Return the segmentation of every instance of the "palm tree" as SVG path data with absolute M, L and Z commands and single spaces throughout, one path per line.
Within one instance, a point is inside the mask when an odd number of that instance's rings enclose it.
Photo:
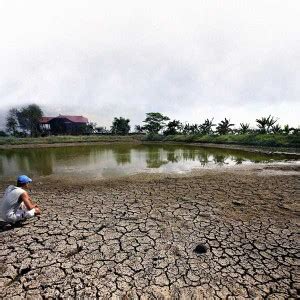
M 294 130 L 294 128 L 293 127 L 289 127 L 289 125 L 287 124 L 285 125 L 284 125 L 283 129 L 283 133 L 286 134 L 288 134 Z
M 216 128 L 216 131 L 221 135 L 228 134 L 231 130 L 230 126 L 231 127 L 235 125 L 233 124 L 231 124 L 229 119 L 226 118 L 220 122 Z
M 256 122 L 259 124 L 257 125 L 261 133 L 266 133 L 267 119 L 264 117 L 260 118 L 262 119 L 256 119 Z
M 275 119 L 273 116 L 272 118 L 270 114 L 267 119 L 267 132 L 270 132 L 271 129 L 275 124 L 278 120 L 279 119 Z
M 268 133 L 270 132 L 270 128 L 279 120 L 277 119 L 276 119 L 270 115 L 267 118 L 263 117 L 260 119 L 256 119 L 256 122 L 259 124 L 257 125 L 261 132 L 262 133 Z
M 190 126 L 190 130 L 191 134 L 199 134 L 200 133 L 200 129 L 198 125 L 197 124 L 193 124 Z
M 245 134 L 249 132 L 249 130 L 250 124 L 248 123 L 240 123 L 240 128 L 239 132 L 243 134 Z
M 212 127 L 217 125 L 215 124 L 213 124 L 213 117 L 211 120 L 207 119 L 204 122 L 204 123 L 199 126 L 202 134 L 209 134 L 213 132 Z
M 190 135 L 190 134 L 192 135 L 201 133 L 200 132 L 200 126 L 196 124 L 190 124 L 188 123 L 184 125 L 181 125 L 181 132 L 184 134 Z
M 281 133 L 282 131 L 282 129 L 280 125 L 278 124 L 274 125 L 273 125 L 271 129 L 272 132 L 276 134 L 277 133 Z

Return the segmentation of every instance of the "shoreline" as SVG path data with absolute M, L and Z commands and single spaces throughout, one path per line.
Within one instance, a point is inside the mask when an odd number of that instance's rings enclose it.
M 233 174 L 247 175 L 255 174 L 259 176 L 294 176 L 300 174 L 300 163 L 293 161 L 287 161 L 285 162 L 259 163 L 244 165 L 218 166 L 199 168 L 194 168 L 188 171 L 178 172 L 140 172 L 111 176 L 98 176 L 96 175 L 84 176 L 73 174 L 61 174 L 39 175 L 31 176 L 34 182 L 33 185 L 53 184 L 65 187 L 74 185 L 74 183 L 83 187 L 86 186 L 91 187 L 99 185 L 111 184 L 111 183 L 115 184 L 127 182 L 135 183 L 147 182 L 170 179 L 178 180 L 183 179 L 191 179 L 198 178 L 202 176 L 218 176 L 221 174 L 226 174 L 224 175 Z M 5 185 L 14 184 L 15 180 L 15 176 L 6 176 L 1 178 L 0 184 Z

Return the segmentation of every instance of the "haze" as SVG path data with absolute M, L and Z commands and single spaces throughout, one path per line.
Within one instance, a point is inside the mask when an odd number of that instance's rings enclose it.
M 213 118 L 217 122 L 227 116 L 233 123 L 250 122 L 253 126 L 256 118 L 271 115 L 279 118 L 279 123 L 298 127 L 300 106 L 299 96 L 300 88 L 300 1 L 294 1 L 117 1 L 24 1 L 0 1 L 0 128 L 5 126 L 5 116 L 9 108 L 32 103 L 39 104 L 46 115 L 53 116 L 60 114 L 83 115 L 100 126 L 110 126 L 113 118 L 122 116 L 131 119 L 131 125 L 141 124 L 146 112 L 157 111 L 182 121 L 200 123 L 206 118 Z

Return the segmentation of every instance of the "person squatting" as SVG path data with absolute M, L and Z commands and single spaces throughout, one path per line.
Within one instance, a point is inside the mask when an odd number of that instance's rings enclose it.
M 41 211 L 37 205 L 33 203 L 27 191 L 32 180 L 28 176 L 24 175 L 20 175 L 17 179 L 17 186 L 12 185 L 8 186 L 5 191 L 3 198 L 0 204 L 0 216 L 5 222 L 13 224 L 20 221 L 33 217 L 37 215 L 40 215 Z

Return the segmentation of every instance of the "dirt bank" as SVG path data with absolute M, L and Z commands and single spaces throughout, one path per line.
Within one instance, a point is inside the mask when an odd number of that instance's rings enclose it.
M 49 148 L 68 147 L 79 146 L 100 145 L 121 144 L 133 144 L 133 145 L 142 143 L 138 140 L 124 141 L 111 140 L 113 141 L 88 142 L 70 142 L 58 143 L 30 144 L 24 144 L 8 145 L 10 144 L 4 145 L 0 145 L 0 150 L 17 149 L 24 149 L 43 148 Z
M 138 176 L 120 179 L 88 182 L 76 184 L 53 179 L 49 181 L 39 177 L 34 187 L 33 198 L 42 206 L 42 217 L 29 220 L 18 228 L 3 227 L 0 233 L 0 297 L 8 299 L 17 296 L 37 298 L 78 297 L 90 298 L 115 296 L 124 299 L 151 298 L 188 299 L 239 297 L 238 299 L 259 297 L 273 299 L 298 298 L 300 289 L 299 266 L 299 242 L 297 238 L 299 222 L 299 170 L 281 169 L 268 169 L 208 171 L 183 177 L 172 177 Z M 7 183 L 0 183 L 2 190 Z

